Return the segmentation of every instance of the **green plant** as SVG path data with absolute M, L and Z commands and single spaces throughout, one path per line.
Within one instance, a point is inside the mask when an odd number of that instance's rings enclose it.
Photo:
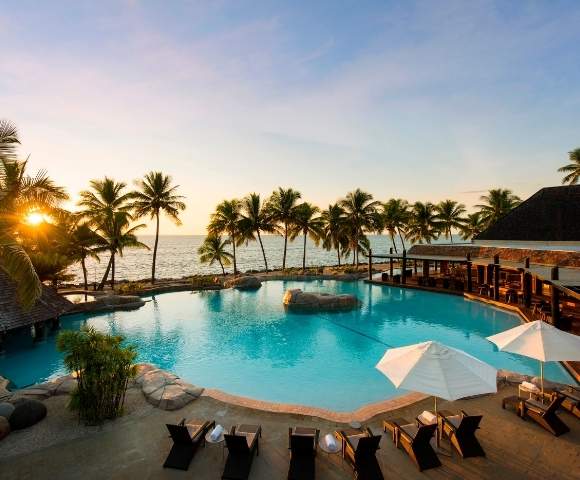
M 98 332 L 93 328 L 84 326 L 80 331 L 62 331 L 57 338 L 57 346 L 58 350 L 65 353 L 64 361 L 65 365 L 70 372 L 74 373 L 77 379 L 77 389 L 72 393 L 70 407 L 79 412 L 79 418 L 89 425 L 101 424 L 104 420 L 118 417 L 122 413 L 128 381 L 136 375 L 136 368 L 133 364 L 137 354 L 133 346 L 122 346 L 123 337 L 109 335 Z

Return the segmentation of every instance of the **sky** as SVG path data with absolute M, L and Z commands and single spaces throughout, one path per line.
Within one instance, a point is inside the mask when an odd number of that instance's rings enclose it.
M 152 169 L 171 174 L 188 206 L 179 229 L 164 219 L 161 227 L 164 234 L 202 234 L 215 205 L 224 198 L 240 197 L 254 191 L 266 196 L 279 186 L 297 188 L 306 200 L 325 207 L 357 186 L 383 201 L 395 196 L 414 201 L 457 199 L 471 208 L 485 190 L 504 186 L 524 198 L 542 187 L 561 184 L 558 168 L 567 162 L 567 152 L 580 146 L 580 1 L 520 1 L 255 1 L 55 1 L 0 0 L 0 117 L 12 120 L 20 130 L 22 156 L 30 155 L 30 172 L 45 168 L 57 183 L 66 186 L 74 201 L 90 180 L 107 175 L 130 184 Z

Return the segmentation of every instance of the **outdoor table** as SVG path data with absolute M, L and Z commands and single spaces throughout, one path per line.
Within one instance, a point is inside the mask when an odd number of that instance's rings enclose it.
M 541 390 L 538 388 L 532 389 L 525 386 L 520 383 L 518 386 L 518 397 L 521 398 L 523 397 L 522 393 L 525 394 L 527 393 L 529 399 L 532 399 L 534 395 L 538 395 L 541 394 Z

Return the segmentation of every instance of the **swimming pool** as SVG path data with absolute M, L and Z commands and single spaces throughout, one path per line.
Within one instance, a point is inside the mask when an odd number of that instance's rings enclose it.
M 501 352 L 484 338 L 517 325 L 520 321 L 516 315 L 456 296 L 354 282 L 324 281 L 269 281 L 256 291 L 224 290 L 220 291 L 167 293 L 149 297 L 151 301 L 137 311 L 121 311 L 90 315 L 73 315 L 62 319 L 62 328 L 77 329 L 86 322 L 102 331 L 123 335 L 138 348 L 139 361 L 153 363 L 198 385 L 261 400 L 299 404 L 346 411 L 402 394 L 374 366 L 388 348 L 406 345 L 428 340 L 435 340 L 463 350 L 497 367 L 529 374 L 539 374 L 539 362 L 516 355 Z M 61 356 L 55 349 L 55 336 L 50 336 L 41 343 L 32 344 L 27 331 L 7 341 L 6 352 L 0 359 L 0 373 L 20 386 L 31 384 L 65 373 Z M 314 314 L 287 313 L 281 303 L 284 290 L 298 287 L 304 290 L 354 294 L 363 302 L 360 311 Z M 558 363 L 550 363 L 545 370 L 547 378 L 558 381 L 572 381 L 566 371 Z

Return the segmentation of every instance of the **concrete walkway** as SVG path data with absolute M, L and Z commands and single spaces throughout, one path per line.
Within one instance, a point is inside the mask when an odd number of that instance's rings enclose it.
M 36 426 L 22 432 L 16 432 L 0 443 L 0 479 L 158 479 L 220 479 L 224 463 L 223 449 L 213 444 L 200 449 L 187 472 L 163 469 L 162 465 L 171 445 L 164 424 L 178 422 L 182 417 L 212 419 L 227 427 L 239 423 L 261 424 L 263 429 L 259 456 L 254 461 L 250 480 L 286 479 L 288 464 L 287 435 L 289 426 L 297 425 L 318 427 L 323 435 L 342 426 L 312 417 L 264 412 L 229 405 L 205 396 L 177 412 L 166 412 L 148 406 L 133 392 L 129 402 L 127 416 L 98 429 L 88 429 L 75 423 L 74 415 L 61 413 L 65 401 L 61 398 L 50 399 L 48 417 Z M 440 408 L 463 409 L 472 414 L 483 414 L 484 418 L 478 436 L 487 454 L 486 458 L 462 459 L 457 455 L 442 457 L 443 467 L 420 473 L 401 450 L 396 450 L 389 435 L 384 434 L 378 456 L 385 478 L 427 479 L 580 479 L 580 420 L 562 412 L 562 418 L 572 428 L 571 432 L 557 439 L 533 423 L 521 420 L 513 412 L 501 410 L 501 397 L 516 393 L 512 387 L 504 387 L 498 395 L 441 404 Z M 339 455 L 328 456 L 321 451 L 317 457 L 317 478 L 321 480 L 348 479 L 353 477 L 348 465 L 342 462 Z M 432 401 L 424 400 L 415 405 L 376 417 L 365 424 L 378 433 L 383 418 L 405 417 L 410 420 L 423 410 L 432 408 Z M 64 431 L 81 432 L 83 436 L 58 440 L 59 421 Z M 56 436 L 50 438 L 49 431 Z

